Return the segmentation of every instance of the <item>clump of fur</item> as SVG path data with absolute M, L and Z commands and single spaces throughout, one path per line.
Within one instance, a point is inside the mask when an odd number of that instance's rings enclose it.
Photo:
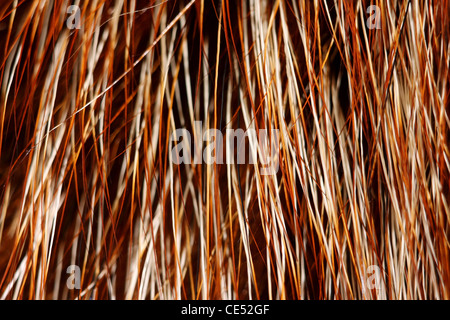
M 0 129 L 0 297 L 4 299 L 357 299 L 448 299 L 450 295 L 449 219 L 450 180 L 449 139 L 449 1 L 414 1 L 237 1 L 103 1 L 10 1 L 0 5 L 1 90 Z M 275 128 L 281 132 L 277 174 L 261 175 L 259 164 L 174 164 L 170 158 L 169 136 L 176 128 L 185 128 L 196 135 L 195 121 L 202 121 L 203 130 Z M 68 266 L 80 267 L 79 289 L 68 286 Z M 380 28 L 368 28 L 371 4 L 379 7 Z M 75 18 L 68 9 L 72 4 L 80 7 L 80 24 L 70 24 Z M 379 282 L 374 288 L 367 280 L 377 269 Z

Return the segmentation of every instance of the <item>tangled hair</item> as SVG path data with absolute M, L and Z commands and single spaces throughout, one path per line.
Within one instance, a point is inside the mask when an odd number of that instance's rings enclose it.
M 450 6 L 448 0 L 364 0 L 264 1 L 194 0 L 98 0 L 90 1 L 44 0 L 5 0 L 0 5 L 0 82 L 0 298 L 5 299 L 450 299 L 450 261 L 449 42 Z M 173 131 L 183 128 L 195 138 L 183 151 L 201 150 L 217 139 L 203 140 L 200 133 L 213 128 L 224 134 L 229 129 L 258 132 L 267 129 L 271 138 L 279 131 L 277 153 L 269 159 L 277 168 L 272 174 L 262 174 L 261 148 L 253 135 L 246 135 L 242 151 L 215 143 L 214 155 L 234 160 L 240 153 L 258 155 L 254 163 L 196 161 L 177 164 L 174 160 Z M 75 287 L 69 285 L 74 269 L 75 273 Z

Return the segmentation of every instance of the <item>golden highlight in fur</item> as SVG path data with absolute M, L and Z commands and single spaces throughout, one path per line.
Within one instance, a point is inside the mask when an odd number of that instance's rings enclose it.
M 344 0 L 291 1 L 287 0 L 153 0 L 147 1 L 7 0 L 0 3 L 0 299 L 450 299 L 449 204 L 450 197 L 449 106 L 449 0 L 348 1 Z M 263 174 L 265 152 L 256 134 L 246 134 L 239 149 L 210 133 L 243 132 L 279 132 L 277 150 L 266 161 L 277 166 L 273 173 Z M 174 157 L 196 157 L 201 161 L 175 162 Z M 184 138 L 173 139 L 177 129 L 184 129 Z M 224 162 L 209 161 L 223 155 Z

